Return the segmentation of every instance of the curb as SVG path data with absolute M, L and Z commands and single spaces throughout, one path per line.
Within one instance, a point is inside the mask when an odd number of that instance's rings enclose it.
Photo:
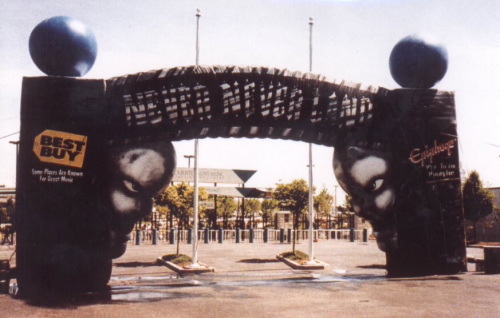
M 181 267 L 171 262 L 165 261 L 160 257 L 158 257 L 156 262 L 160 263 L 174 271 L 180 274 L 187 275 L 192 275 L 210 272 L 214 272 L 216 269 L 200 262 L 197 263 L 203 267 L 199 268 L 189 268 Z
M 276 257 L 277 259 L 294 269 L 309 270 L 323 270 L 329 268 L 328 264 L 321 261 L 315 259 L 314 262 L 318 263 L 316 264 L 300 264 L 296 262 L 286 258 L 278 254 Z

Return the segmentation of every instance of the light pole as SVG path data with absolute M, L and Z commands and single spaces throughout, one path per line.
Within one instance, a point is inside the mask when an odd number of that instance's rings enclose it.
M 17 145 L 16 146 L 16 159 L 17 161 L 17 156 L 19 153 L 19 147 L 20 141 L 9 141 L 9 143 Z
M 337 191 L 338 185 L 334 185 L 334 218 L 337 214 Z M 330 223 L 330 227 L 331 229 L 331 225 Z
M 192 155 L 183 155 L 185 156 L 183 157 L 188 159 L 188 168 L 190 168 L 191 159 L 192 159 L 196 156 Z
M 19 147 L 20 141 L 18 140 L 16 141 L 9 141 L 10 144 L 12 144 L 16 145 L 16 170 L 18 166 Z
M 314 218 L 313 203 L 314 205 L 313 192 L 313 171 L 312 148 L 312 143 L 309 143 L 309 191 L 308 195 L 309 211 L 309 227 L 308 231 L 309 239 L 309 262 L 314 262 L 313 238 L 314 232 L 313 228 Z M 309 27 L 310 31 L 309 38 L 309 72 L 312 72 L 312 40 L 313 20 L 312 16 L 309 20 Z
M 198 261 L 197 253 L 198 239 L 198 219 L 199 205 L 198 195 L 199 161 L 199 145 L 198 138 L 195 139 L 194 156 L 194 176 L 193 211 L 193 241 L 192 262 L 194 267 L 199 266 Z M 201 16 L 199 8 L 196 12 L 196 66 L 200 65 L 199 64 L 199 21 Z

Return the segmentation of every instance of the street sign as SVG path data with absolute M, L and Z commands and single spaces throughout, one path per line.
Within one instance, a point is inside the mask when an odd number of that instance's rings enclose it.
M 226 196 L 238 198 L 262 198 L 267 197 L 268 192 L 260 190 L 256 188 L 252 188 L 230 187 L 205 187 L 207 194 L 217 195 L 221 195 Z
M 246 183 L 251 177 L 255 174 L 256 170 L 244 170 L 222 169 L 218 169 L 200 168 L 198 175 L 199 179 L 197 180 L 201 183 L 219 183 L 242 184 Z M 176 168 L 172 182 L 194 182 L 194 168 L 184 168 L 180 167 Z
M 207 209 L 215 209 L 215 206 L 214 201 L 200 201 L 199 204 L 200 207 L 203 207 Z

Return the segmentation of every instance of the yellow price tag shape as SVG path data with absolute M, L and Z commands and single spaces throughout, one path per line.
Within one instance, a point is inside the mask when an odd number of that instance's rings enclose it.
M 73 167 L 81 168 L 83 165 L 87 143 L 87 136 L 52 130 L 46 130 L 35 137 L 34 141 L 33 150 L 40 161 L 44 162 Z

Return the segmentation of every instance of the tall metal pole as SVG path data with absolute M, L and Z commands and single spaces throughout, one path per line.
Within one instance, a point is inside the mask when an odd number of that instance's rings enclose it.
M 309 232 L 308 230 L 309 236 L 309 261 L 313 262 L 314 257 L 313 242 L 313 224 L 314 218 L 313 203 L 313 172 L 312 149 L 312 143 L 309 143 L 309 199 L 308 197 L 309 205 Z M 309 42 L 309 72 L 312 72 L 312 40 L 313 20 L 312 16 L 309 20 L 310 31 Z
M 337 191 L 338 185 L 334 185 L 334 211 L 335 213 L 337 210 Z
M 311 16 L 309 19 L 310 32 L 309 41 L 309 72 L 312 72 L 312 43 L 313 45 L 312 38 L 313 24 L 313 19 Z
M 200 9 L 197 9 L 196 12 L 197 23 L 196 24 L 196 56 L 195 61 L 197 67 L 199 64 L 199 21 L 201 16 L 201 12 Z
M 194 207 L 193 224 L 193 253 L 192 260 L 194 265 L 198 264 L 197 250 L 198 236 L 198 182 L 199 170 L 198 166 L 199 162 L 199 145 L 197 137 L 195 140 L 194 159 L 194 192 L 193 194 L 194 198 L 193 203 Z M 200 65 L 199 64 L 199 21 L 201 16 L 199 8 L 196 12 L 196 66 Z
M 192 231 L 193 239 L 193 254 L 192 258 L 193 264 L 197 264 L 198 260 L 197 259 L 197 254 L 198 232 L 198 169 L 198 158 L 199 160 L 198 151 L 199 146 L 198 143 L 198 139 L 195 139 L 195 147 L 194 170 L 194 189 L 193 198 L 194 196 L 193 203 L 194 208 L 193 223 L 193 233 Z
M 191 166 L 191 159 L 195 158 L 194 157 L 194 155 L 183 155 L 185 156 L 183 157 L 188 159 L 188 168 L 192 167 Z
M 17 161 L 17 157 L 19 153 L 19 146 L 20 142 L 19 140 L 17 141 L 9 141 L 9 143 L 16 145 L 16 159 Z
M 334 217 L 338 216 L 337 215 L 337 191 L 338 185 L 334 185 Z M 337 220 L 338 222 L 338 217 Z

